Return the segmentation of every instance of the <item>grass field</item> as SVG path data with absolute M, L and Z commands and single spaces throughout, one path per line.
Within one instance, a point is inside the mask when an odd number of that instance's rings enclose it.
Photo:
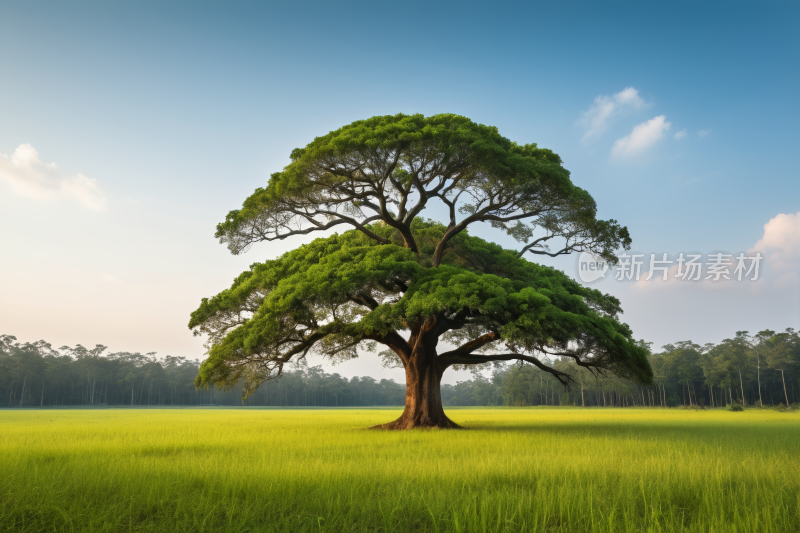
M 175 409 L 171 410 L 54 410 L 0 411 L 0 530 L 5 531 L 456 531 L 631 531 L 774 532 L 800 531 L 800 417 L 797 413 L 610 409 L 450 409 L 450 417 L 470 430 L 389 432 L 359 429 L 395 418 L 399 410 L 315 410 Z

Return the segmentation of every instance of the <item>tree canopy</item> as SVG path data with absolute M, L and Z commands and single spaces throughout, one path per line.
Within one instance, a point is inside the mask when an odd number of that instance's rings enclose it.
M 313 241 L 274 260 L 254 264 L 226 290 L 202 303 L 192 315 L 189 327 L 209 337 L 208 358 L 201 366 L 196 385 L 232 386 L 243 381 L 248 395 L 266 380 L 278 376 L 286 364 L 315 352 L 336 359 L 349 359 L 383 345 L 382 357 L 405 368 L 407 384 L 406 412 L 391 427 L 437 426 L 454 427 L 441 410 L 438 382 L 447 367 L 516 360 L 534 364 L 568 386 L 573 376 L 542 363 L 539 355 L 569 357 L 580 367 L 648 382 L 652 377 L 645 350 L 634 342 L 629 326 L 619 321 L 620 305 L 614 297 L 583 287 L 560 271 L 526 261 L 524 253 L 556 255 L 588 250 L 614 263 L 614 250 L 631 246 L 627 228 L 596 218 L 596 204 L 587 192 L 573 185 L 557 154 L 532 144 L 520 146 L 499 135 L 496 128 L 484 126 L 455 115 L 398 115 L 355 122 L 292 152 L 292 162 L 246 200 L 242 209 L 230 212 L 216 234 L 237 255 L 253 244 L 345 225 L 350 231 Z M 520 250 L 511 251 L 468 234 L 468 225 L 485 221 L 523 243 Z M 434 199 L 445 205 L 450 219 L 446 225 L 420 216 Z M 453 349 L 439 350 L 440 339 Z
M 481 125 L 459 115 L 443 114 L 430 117 L 397 114 L 357 121 L 321 137 L 291 153 L 292 162 L 280 172 L 273 173 L 266 188 L 258 188 L 239 209 L 230 212 L 215 234 L 236 255 L 248 249 L 253 243 L 279 239 L 345 225 L 356 229 L 385 244 L 390 242 L 365 226 L 378 220 L 400 232 L 405 246 L 418 253 L 419 247 L 411 231 L 411 224 L 431 202 L 440 201 L 449 211 L 449 227 L 434 249 L 433 267 L 439 264 L 448 240 L 474 223 L 487 222 L 525 244 L 520 251 L 553 256 L 579 251 L 592 251 L 615 265 L 615 249 L 631 245 L 628 229 L 611 220 L 596 219 L 597 204 L 586 191 L 574 185 L 558 154 L 534 144 L 519 145 L 501 136 L 495 127 Z M 564 242 L 553 250 L 548 244 L 558 237 Z

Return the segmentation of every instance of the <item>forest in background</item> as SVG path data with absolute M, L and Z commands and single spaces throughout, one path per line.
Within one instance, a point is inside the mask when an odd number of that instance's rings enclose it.
M 0 335 L 0 407 L 107 406 L 200 406 L 205 405 L 244 406 L 399 406 L 404 404 L 405 385 L 392 380 L 358 376 L 348 379 L 337 373 L 327 373 L 320 367 L 299 367 L 261 386 L 255 394 L 242 401 L 241 387 L 226 391 L 196 389 L 193 383 L 201 361 L 169 356 L 158 358 L 156 353 L 107 352 L 107 347 L 97 344 L 92 350 L 82 346 L 54 348 L 46 342 L 20 343 L 11 335 Z M 743 330 L 717 344 L 699 345 L 686 341 L 664 346 L 662 351 L 648 356 L 656 379 L 651 387 L 608 376 L 597 376 L 565 359 L 556 359 L 549 364 L 573 374 L 576 383 L 568 392 L 549 374 L 529 364 L 497 364 L 489 372 L 475 373 L 472 379 L 442 386 L 443 404 L 451 406 L 510 406 L 565 405 L 584 406 L 717 407 L 729 405 L 789 405 L 797 402 L 800 394 L 800 335 L 790 328 L 781 333 L 765 329 L 752 337 Z

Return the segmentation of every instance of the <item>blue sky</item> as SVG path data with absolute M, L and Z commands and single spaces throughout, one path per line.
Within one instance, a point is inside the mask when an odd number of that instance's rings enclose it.
M 596 197 L 602 218 L 615 218 L 630 228 L 636 251 L 653 252 L 752 250 L 759 241 L 766 254 L 764 277 L 757 285 L 637 287 L 605 280 L 599 288 L 619 296 L 635 334 L 659 345 L 672 341 L 716 342 L 740 329 L 800 327 L 800 182 L 794 159 L 798 139 L 798 3 L 412 3 L 319 3 L 3 2 L 0 6 L 0 101 L 3 107 L 0 122 L 0 331 L 27 340 L 46 339 L 57 345 L 106 343 L 113 349 L 202 357 L 202 343 L 184 326 L 201 297 L 215 294 L 251 263 L 278 255 L 303 240 L 260 245 L 242 257 L 231 256 L 213 237 L 215 223 L 288 162 L 289 151 L 354 120 L 382 114 L 453 112 L 496 127 L 509 139 L 551 148 L 561 155 L 575 182 Z M 343 374 L 393 375 L 362 358 L 335 368 Z M 572 273 L 574 259 L 549 262 Z M 477 233 L 513 245 L 485 228 Z

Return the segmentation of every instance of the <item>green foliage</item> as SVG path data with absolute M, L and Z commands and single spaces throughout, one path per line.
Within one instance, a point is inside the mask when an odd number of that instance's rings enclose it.
M 525 244 L 523 251 L 551 255 L 587 250 L 595 252 L 613 265 L 616 261 L 615 248 L 629 248 L 631 241 L 627 228 L 619 226 L 615 220 L 596 220 L 597 203 L 586 191 L 574 185 L 558 154 L 534 144 L 519 145 L 500 135 L 497 128 L 478 124 L 462 116 L 447 114 L 431 116 L 397 114 L 361 120 L 324 135 L 291 154 L 292 162 L 280 172 L 273 173 L 267 186 L 256 190 L 243 204 L 241 209 L 231 211 L 217 227 L 216 236 L 237 255 L 258 241 L 279 239 L 345 224 L 359 229 L 377 240 L 378 236 L 363 226 L 378 219 L 403 233 L 405 245 L 418 252 L 409 229 L 429 200 L 437 199 L 449 206 L 454 235 L 474 222 L 488 222 Z M 554 237 L 566 240 L 560 251 L 548 247 Z M 457 225 L 456 212 L 468 215 Z
M 354 230 L 344 234 L 316 240 L 275 260 L 255 265 L 237 278 L 231 288 L 210 299 L 205 299 L 193 315 L 189 326 L 215 339 L 195 383 L 200 386 L 215 383 L 230 387 L 245 380 L 251 393 L 259 383 L 279 373 L 292 356 L 303 357 L 312 350 L 339 360 L 357 356 L 356 347 L 373 350 L 375 340 L 383 342 L 391 331 L 419 328 L 427 320 L 445 316 L 456 324 L 445 338 L 451 341 L 467 340 L 477 332 L 496 331 L 504 345 L 515 352 L 528 353 L 553 347 L 566 351 L 573 344 L 592 354 L 587 360 L 615 374 L 647 382 L 651 378 L 645 351 L 632 340 L 630 328 L 618 321 L 619 303 L 615 298 L 582 286 L 556 269 L 533 264 L 507 250 L 464 233 L 454 240 L 439 268 L 425 268 L 426 258 L 395 244 L 383 245 Z M 419 225 L 419 234 L 431 233 L 438 229 L 433 222 Z M 468 326 L 455 321 L 469 319 Z M 361 299 L 374 305 L 361 305 Z

